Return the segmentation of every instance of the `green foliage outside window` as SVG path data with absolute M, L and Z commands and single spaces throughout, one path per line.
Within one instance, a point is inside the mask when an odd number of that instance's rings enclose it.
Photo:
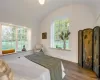
M 23 47 L 24 44 L 27 49 L 28 44 L 27 41 L 28 41 L 27 38 L 27 29 L 25 28 L 18 28 L 17 31 L 18 29 L 17 33 L 18 31 L 17 37 L 18 35 L 18 51 L 21 51 Z
M 62 42 L 59 36 L 61 33 L 62 32 L 67 32 L 69 29 L 69 20 L 67 19 L 63 20 L 58 20 L 54 21 L 54 48 L 59 48 L 63 49 L 63 40 Z M 70 39 L 66 40 L 66 49 L 69 49 L 69 40 Z
M 23 47 L 23 45 L 25 45 L 27 49 L 28 44 L 27 41 L 28 43 L 27 38 L 27 28 L 22 27 L 24 28 L 12 26 L 5 25 L 2 25 L 2 50 L 12 49 L 16 49 L 18 50 L 16 51 L 21 51 Z M 17 48 L 16 47 L 17 44 Z
M 15 31 L 16 33 L 16 28 L 15 27 L 11 27 L 3 25 L 2 26 L 2 48 L 3 50 L 10 49 L 15 49 L 16 47 L 16 34 Z

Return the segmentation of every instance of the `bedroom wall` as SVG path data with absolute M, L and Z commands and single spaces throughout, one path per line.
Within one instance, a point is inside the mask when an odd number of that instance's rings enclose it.
M 91 10 L 88 6 L 76 4 L 77 5 L 71 5 L 63 7 L 59 9 L 58 9 L 47 16 L 41 23 L 41 33 L 40 35 L 41 44 L 43 44 L 45 49 L 45 53 L 49 55 L 63 59 L 74 62 L 76 62 L 77 64 L 78 60 L 78 30 L 88 28 L 93 28 L 94 22 L 95 22 L 95 18 L 92 13 Z M 66 51 L 53 49 L 50 48 L 50 38 L 51 40 L 50 36 L 51 32 L 50 34 L 50 30 L 52 23 L 55 19 L 59 19 L 60 18 L 69 18 L 70 20 L 70 33 L 71 31 L 70 40 L 70 51 Z M 43 40 L 42 38 L 41 40 L 42 35 L 41 37 L 42 32 L 47 32 L 47 39 Z
M 40 33 L 39 35 L 40 32 L 39 23 L 34 23 L 34 24 L 32 28 L 32 40 L 31 38 L 32 42 L 31 40 L 32 46 L 32 50 L 35 46 L 35 45 L 39 43 L 40 41 Z

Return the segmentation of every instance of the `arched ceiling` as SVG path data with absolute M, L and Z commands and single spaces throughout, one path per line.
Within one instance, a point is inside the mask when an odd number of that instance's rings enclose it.
M 100 0 L 46 0 L 46 3 L 44 5 L 40 5 L 38 2 L 38 0 L 0 0 L 0 22 L 12 23 L 17 25 L 21 25 L 30 26 L 34 25 L 34 23 L 38 23 L 42 21 L 47 15 L 58 8 L 63 7 L 61 6 L 66 6 L 72 4 L 84 4 L 89 6 L 90 8 L 91 6 L 92 11 L 95 12 L 98 10 L 99 10 L 100 2 Z

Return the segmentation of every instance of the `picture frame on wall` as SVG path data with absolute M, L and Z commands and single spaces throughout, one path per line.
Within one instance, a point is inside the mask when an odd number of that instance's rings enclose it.
M 47 39 L 47 32 L 43 32 L 45 33 L 42 33 L 42 39 Z

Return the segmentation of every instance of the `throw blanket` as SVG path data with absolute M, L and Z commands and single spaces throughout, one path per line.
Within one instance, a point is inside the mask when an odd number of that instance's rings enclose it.
M 62 73 L 61 64 L 61 60 L 48 56 L 41 53 L 37 54 L 39 53 L 35 54 L 33 54 L 26 56 L 25 57 L 33 62 L 34 62 L 48 69 L 49 69 L 51 78 L 51 80 L 62 80 Z

